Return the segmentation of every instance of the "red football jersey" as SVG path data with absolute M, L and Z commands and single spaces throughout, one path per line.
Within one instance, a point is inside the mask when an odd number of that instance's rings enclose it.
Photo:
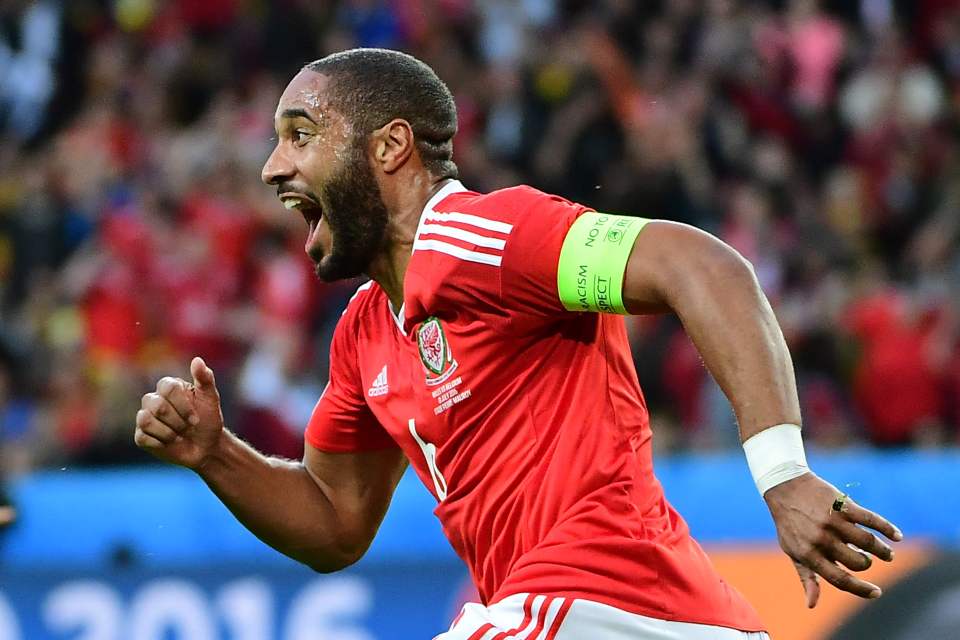
M 385 293 L 374 283 L 365 284 L 349 304 L 337 328 L 332 342 L 330 381 L 306 430 L 306 440 L 316 448 L 337 453 L 400 446 L 423 482 L 440 501 L 435 511 L 451 544 L 470 569 L 485 605 L 517 593 L 543 593 L 588 599 L 647 616 L 756 631 L 764 628 L 751 606 L 719 577 L 681 518 L 667 502 L 652 469 L 651 432 L 622 316 L 565 311 L 558 297 L 557 272 L 560 249 L 569 227 L 586 208 L 522 185 L 484 195 L 464 190 L 459 182 L 451 182 L 432 198 L 423 211 L 404 285 L 404 305 L 395 316 Z

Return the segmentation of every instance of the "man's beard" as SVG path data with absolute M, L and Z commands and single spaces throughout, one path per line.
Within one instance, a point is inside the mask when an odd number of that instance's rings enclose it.
M 388 213 L 378 184 L 366 156 L 363 139 L 356 139 L 347 152 L 351 155 L 337 173 L 328 182 L 322 192 L 323 200 L 323 213 L 330 231 L 332 241 L 330 254 L 324 255 L 319 247 L 310 251 L 309 255 L 316 265 L 316 273 L 323 280 L 328 282 L 360 276 L 364 274 L 377 254 L 384 248 L 388 218 Z

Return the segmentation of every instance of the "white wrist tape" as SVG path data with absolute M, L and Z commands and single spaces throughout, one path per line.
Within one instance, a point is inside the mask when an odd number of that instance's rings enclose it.
M 768 490 L 773 487 L 809 472 L 802 440 L 800 426 L 792 424 L 781 424 L 763 430 L 749 438 L 743 444 L 749 468 L 761 496 Z

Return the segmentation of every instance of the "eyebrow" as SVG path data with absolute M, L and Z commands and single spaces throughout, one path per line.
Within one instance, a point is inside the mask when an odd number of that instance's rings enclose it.
M 281 114 L 281 119 L 290 118 L 290 119 L 297 118 L 303 118 L 308 120 L 315 125 L 319 123 L 305 110 L 301 108 L 287 108 Z

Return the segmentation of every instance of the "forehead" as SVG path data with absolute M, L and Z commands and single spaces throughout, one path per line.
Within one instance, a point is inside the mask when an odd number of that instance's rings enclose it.
M 282 118 L 285 111 L 294 110 L 304 110 L 318 121 L 333 110 L 329 107 L 329 98 L 327 91 L 330 80 L 328 76 L 304 69 L 293 78 L 284 91 L 280 98 L 275 116 L 278 121 Z

